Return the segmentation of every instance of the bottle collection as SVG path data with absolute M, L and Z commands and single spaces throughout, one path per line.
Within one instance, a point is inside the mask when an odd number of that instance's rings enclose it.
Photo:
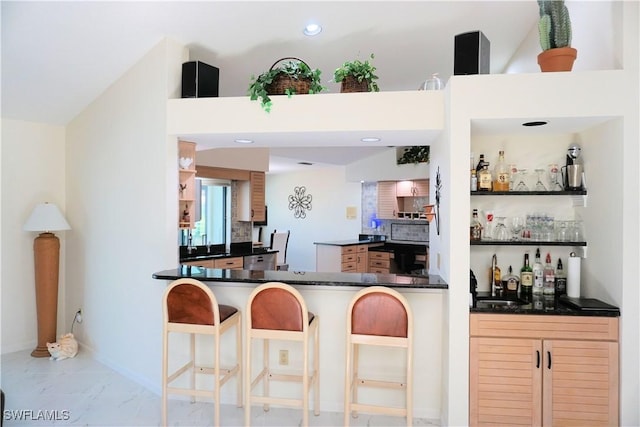
M 530 263 L 530 253 L 525 251 L 523 264 L 519 271 L 519 275 L 513 273 L 513 267 L 509 265 L 507 274 L 503 276 L 498 265 L 497 255 L 493 254 L 489 271 L 489 280 L 492 296 L 513 299 L 521 298 L 527 300 L 534 296 L 556 297 L 567 293 L 567 277 L 564 271 L 562 260 L 558 258 L 555 268 L 552 262 L 551 252 L 547 252 L 544 265 L 541 261 L 540 249 L 536 248 L 533 267 Z
M 556 163 L 550 164 L 545 167 L 538 167 L 534 169 L 536 182 L 526 176 L 529 169 L 506 163 L 504 150 L 499 150 L 497 163 L 491 168 L 491 164 L 485 158 L 485 154 L 480 154 L 478 163 L 474 165 L 474 154 L 470 155 L 470 192 L 502 192 L 515 191 L 522 192 L 535 191 L 539 192 L 556 191 L 575 191 L 584 189 L 584 170 L 580 156 L 582 150 L 578 144 L 571 144 L 567 150 L 566 165 L 561 167 Z

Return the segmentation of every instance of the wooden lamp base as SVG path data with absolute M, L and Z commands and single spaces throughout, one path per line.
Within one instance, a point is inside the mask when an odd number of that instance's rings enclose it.
M 34 357 L 49 357 L 50 355 L 46 345 L 47 342 L 52 343 L 56 341 L 58 290 L 59 264 L 59 249 L 60 245 L 58 237 L 49 232 L 44 232 L 34 239 L 34 257 L 38 336 L 37 346 L 30 355 Z

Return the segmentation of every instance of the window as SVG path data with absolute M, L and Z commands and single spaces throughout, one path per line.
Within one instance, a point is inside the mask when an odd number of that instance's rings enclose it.
M 230 242 L 231 228 L 231 182 L 226 180 L 214 179 L 205 179 L 197 178 L 200 183 L 201 188 L 199 200 L 195 203 L 200 206 L 200 219 L 195 222 L 195 226 L 192 234 L 193 244 L 227 244 Z

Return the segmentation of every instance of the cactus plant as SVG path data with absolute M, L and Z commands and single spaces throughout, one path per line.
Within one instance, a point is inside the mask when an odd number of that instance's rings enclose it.
M 571 44 L 571 38 L 572 34 L 571 27 L 571 23 L 568 10 L 563 0 L 537 0 L 539 7 L 540 19 L 538 25 L 541 46 L 544 51 L 554 48 L 569 47 Z

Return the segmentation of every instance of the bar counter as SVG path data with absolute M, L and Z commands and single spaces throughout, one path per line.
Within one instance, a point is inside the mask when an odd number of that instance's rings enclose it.
M 193 278 L 205 282 L 228 282 L 252 284 L 264 283 L 273 281 L 286 283 L 295 286 L 363 287 L 376 285 L 397 288 L 416 290 L 425 289 L 448 289 L 448 284 L 438 275 L 413 275 L 391 274 L 322 272 L 259 270 L 212 269 L 183 265 L 178 268 L 156 272 L 151 276 L 155 279 L 166 280 L 176 280 L 182 278 Z

